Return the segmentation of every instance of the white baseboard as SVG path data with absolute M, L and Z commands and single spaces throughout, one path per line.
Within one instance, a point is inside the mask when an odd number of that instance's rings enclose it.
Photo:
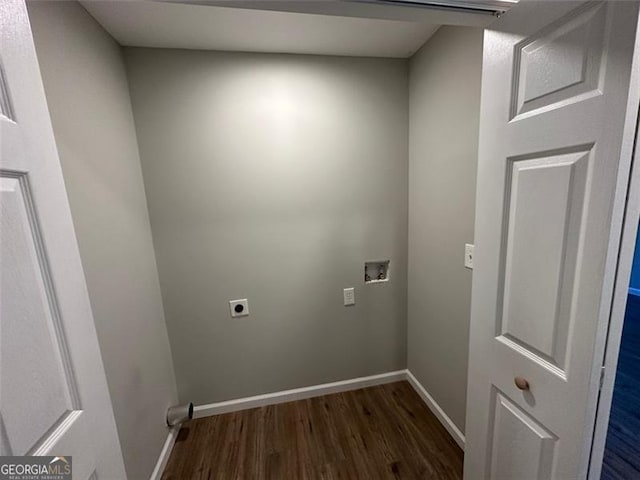
M 413 375 L 409 370 L 400 370 L 382 374 L 288 390 L 255 396 L 196 406 L 194 410 L 193 418 L 200 418 L 270 405 L 305 399 L 325 395 L 349 391 L 398 381 L 407 380 L 432 412 L 460 447 L 464 450 L 465 444 L 465 439 L 464 435 L 432 397 Z
M 170 428 L 166 439 L 155 467 L 150 477 L 150 480 L 160 480 L 170 456 L 172 450 L 178 435 L 180 429 L 180 425 L 176 427 Z
M 323 384 L 283 391 L 209 404 L 194 407 L 194 418 L 199 418 L 226 413 L 309 398 L 359 389 L 408 379 L 406 369 L 382 374 Z
M 406 372 L 406 378 L 428 407 L 438 419 L 464 452 L 465 446 L 465 436 L 458 428 L 433 398 L 418 381 L 408 369 Z

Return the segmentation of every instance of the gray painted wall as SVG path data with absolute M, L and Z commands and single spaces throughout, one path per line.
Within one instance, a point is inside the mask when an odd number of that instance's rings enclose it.
M 463 433 L 465 418 L 469 328 L 472 272 L 464 268 L 464 243 L 473 243 L 482 56 L 482 30 L 462 27 L 443 27 L 410 60 L 409 235 L 408 306 L 408 367 Z
M 401 369 L 406 366 L 406 309 L 408 122 L 407 62 L 403 60 L 148 49 L 124 49 L 167 321 L 181 400 L 201 404 Z M 363 286 L 363 262 L 391 258 L 391 281 L 386 284 Z M 251 316 L 237 319 L 230 318 L 228 300 L 248 297 Z M 356 306 L 343 307 L 342 288 L 356 287 Z
M 29 3 L 29 11 L 49 108 L 62 165 L 116 420 L 128 476 L 131 480 L 149 479 L 167 435 L 164 419 L 167 406 L 174 403 L 177 397 L 170 350 L 164 317 L 126 76 L 121 49 L 111 37 L 75 2 Z

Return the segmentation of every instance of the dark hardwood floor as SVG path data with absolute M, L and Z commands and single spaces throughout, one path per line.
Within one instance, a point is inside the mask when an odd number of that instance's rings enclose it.
M 463 454 L 461 450 L 407 382 L 396 383 L 216 416 L 190 421 L 182 427 L 162 479 L 169 480 L 212 479 L 295 479 L 462 479 Z
M 628 298 L 617 370 L 608 431 L 601 480 L 624 480 L 640 478 L 640 297 L 629 294 Z

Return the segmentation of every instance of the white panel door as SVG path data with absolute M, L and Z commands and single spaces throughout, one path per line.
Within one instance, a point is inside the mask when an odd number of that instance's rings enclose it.
M 478 179 L 465 456 L 465 480 L 490 479 L 516 480 L 585 478 L 598 392 L 599 370 L 603 350 L 600 342 L 606 328 L 611 287 L 606 278 L 615 263 L 616 237 L 612 219 L 620 213 L 625 190 L 616 190 L 619 181 L 628 175 L 629 159 L 621 159 L 633 54 L 638 17 L 638 2 L 522 1 L 484 34 L 484 47 Z
M 125 479 L 125 474 L 103 367 L 62 175 L 46 104 L 26 10 L 23 0 L 2 0 L 0 6 L 0 262 L 0 455 L 52 455 L 73 457 L 73 479 L 98 478 L 113 480 Z

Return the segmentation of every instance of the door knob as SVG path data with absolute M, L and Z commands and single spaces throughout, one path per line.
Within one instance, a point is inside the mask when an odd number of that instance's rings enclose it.
M 530 386 L 528 381 L 524 378 L 518 376 L 514 378 L 514 382 L 518 389 L 523 390 L 529 390 Z

